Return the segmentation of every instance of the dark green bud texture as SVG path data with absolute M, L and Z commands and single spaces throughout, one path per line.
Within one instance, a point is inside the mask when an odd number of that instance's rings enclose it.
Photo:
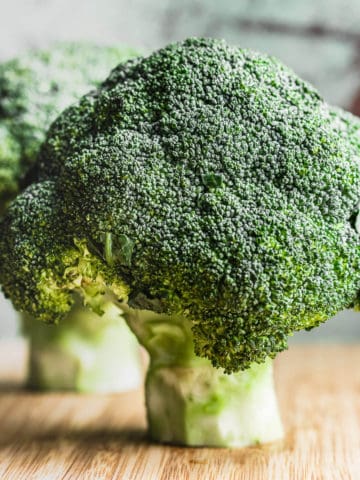
M 274 58 L 229 46 L 225 42 L 207 39 L 190 39 L 162 49 L 146 58 L 131 60 L 115 69 L 99 89 L 85 96 L 75 105 L 66 110 L 52 125 L 42 149 L 38 166 L 39 181 L 16 200 L 2 224 L 0 244 L 0 279 L 6 294 L 19 306 L 44 319 L 62 315 L 75 283 L 70 285 L 66 268 L 76 271 L 82 254 L 71 256 L 81 243 L 92 258 L 89 279 L 98 285 L 97 271 L 105 284 L 129 295 L 129 305 L 171 314 L 182 314 L 191 321 L 196 353 L 229 372 L 247 368 L 251 362 L 261 362 L 287 347 L 287 336 L 298 330 L 312 328 L 344 308 L 356 306 L 360 282 L 360 239 L 355 227 L 360 197 L 360 123 L 358 119 L 328 106 L 314 89 Z M 50 275 L 54 286 L 41 287 Z M 61 307 L 56 306 L 54 292 L 61 296 Z

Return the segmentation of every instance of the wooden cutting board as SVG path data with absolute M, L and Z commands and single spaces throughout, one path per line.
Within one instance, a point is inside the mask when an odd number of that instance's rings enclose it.
M 279 444 L 242 449 L 183 448 L 150 444 L 146 438 L 142 391 L 113 395 L 80 395 L 64 393 L 40 394 L 22 390 L 26 353 L 23 344 L 17 341 L 0 343 L 0 480 L 101 480 L 110 479 L 133 480 L 219 480 L 356 480 L 360 479 L 360 345 L 326 346 L 296 346 L 279 356 L 276 362 L 276 381 L 286 433 L 286 439 Z

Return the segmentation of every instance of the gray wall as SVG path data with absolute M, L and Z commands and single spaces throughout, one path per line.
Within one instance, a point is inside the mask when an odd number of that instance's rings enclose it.
M 169 42 L 189 36 L 210 36 L 226 38 L 230 42 L 246 47 L 250 47 L 276 55 L 301 75 L 315 84 L 329 101 L 360 114 L 360 0 L 141 0 L 0 0 L 0 60 L 6 59 L 21 52 L 30 47 L 44 47 L 56 40 L 92 39 L 104 43 L 122 42 L 148 50 L 159 47 Z M 304 341 L 330 340 L 334 339 L 355 340 L 360 339 L 360 324 L 355 313 L 343 313 L 315 331 L 298 334 L 295 340 Z M 13 335 L 16 330 L 16 317 L 9 304 L 2 301 L 0 305 L 0 336 Z

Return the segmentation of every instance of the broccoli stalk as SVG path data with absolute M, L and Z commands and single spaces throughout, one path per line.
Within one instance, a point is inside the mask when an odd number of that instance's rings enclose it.
M 104 313 L 100 316 L 77 303 L 61 323 L 57 325 L 49 325 L 36 321 L 28 316 L 22 316 L 23 331 L 29 339 L 30 347 L 30 356 L 28 378 L 28 385 L 32 388 L 44 390 L 68 390 L 82 392 L 121 392 L 138 388 L 142 381 L 142 368 L 138 343 L 118 309 L 111 301 L 104 303 Z
M 150 354 L 150 363 L 147 373 L 145 388 L 149 436 L 155 441 L 193 446 L 224 446 L 239 447 L 278 440 L 284 435 L 278 408 L 273 379 L 273 363 L 270 358 L 261 364 L 254 363 L 248 370 L 226 375 L 222 369 L 214 369 L 209 360 L 195 356 L 190 322 L 182 317 L 162 315 L 147 311 L 131 310 L 126 313 L 126 319 L 140 342 Z

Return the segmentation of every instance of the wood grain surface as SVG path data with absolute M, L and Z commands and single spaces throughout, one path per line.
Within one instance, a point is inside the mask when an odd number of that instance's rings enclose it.
M 26 361 L 26 350 L 23 343 L 14 341 L 0 343 L 0 480 L 101 480 L 105 479 L 138 480 L 216 480 L 299 480 L 359 480 L 360 474 L 360 346 L 353 345 L 333 346 L 295 346 L 279 356 L 276 362 L 276 381 L 286 433 L 286 439 L 279 444 L 242 449 L 183 448 L 150 444 L 146 438 L 142 391 L 113 395 L 86 395 L 62 393 L 42 394 L 22 390 Z

